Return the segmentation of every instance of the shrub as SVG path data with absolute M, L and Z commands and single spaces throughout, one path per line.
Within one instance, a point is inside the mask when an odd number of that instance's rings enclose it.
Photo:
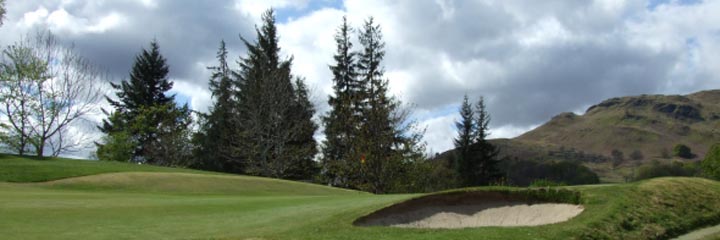
M 688 145 L 680 144 L 678 144 L 674 146 L 673 151 L 673 155 L 682 158 L 689 159 L 694 157 L 694 155 L 691 151 L 690 147 L 686 146 Z
M 718 180 L 720 180 L 720 143 L 716 143 L 710 148 L 704 159 L 701 163 L 701 168 L 705 176 Z
M 630 154 L 630 158 L 633 160 L 640 160 L 644 159 L 644 156 L 641 151 L 637 150 L 635 150 Z
M 635 177 L 635 180 L 640 180 L 654 178 L 658 177 L 679 176 L 693 176 L 697 175 L 699 171 L 698 167 L 696 163 L 686 163 L 675 161 L 671 163 L 661 163 L 657 161 L 653 161 L 652 163 L 646 165 L 640 166 Z
M 538 180 L 543 180 L 570 185 L 590 184 L 599 183 L 599 179 L 598 175 L 577 161 L 544 161 L 544 162 L 524 160 L 505 160 L 502 167 L 506 174 L 508 183 L 512 185 L 523 186 L 528 186 Z
M 624 157 L 624 153 L 622 151 L 615 149 L 613 149 L 611 153 L 612 159 L 612 164 L 613 168 L 617 167 L 623 163 L 625 159 Z
M 546 179 L 540 179 L 533 181 L 530 185 L 530 187 L 551 187 L 564 186 L 567 184 L 560 182 L 558 182 Z

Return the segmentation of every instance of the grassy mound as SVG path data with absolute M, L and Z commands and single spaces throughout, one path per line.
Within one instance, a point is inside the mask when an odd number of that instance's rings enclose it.
M 257 196 L 280 195 L 328 195 L 351 194 L 367 194 L 367 193 L 306 183 L 267 178 L 235 175 L 217 175 L 190 173 L 129 172 L 128 172 L 111 173 L 71 178 L 47 182 L 39 185 L 60 189 L 87 190 L 91 191 L 106 190 L 133 192 L 167 193 L 182 194 L 212 194 Z
M 91 161 L 87 160 L 78 160 L 58 158 L 45 158 L 23 157 L 5 154 L 0 154 L 0 182 L 40 182 L 59 179 L 104 173 L 119 172 L 171 172 L 210 173 L 208 172 L 186 169 L 161 167 L 118 162 Z

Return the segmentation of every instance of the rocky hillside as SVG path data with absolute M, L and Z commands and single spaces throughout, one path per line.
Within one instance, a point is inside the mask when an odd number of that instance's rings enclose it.
M 720 133 L 718 129 L 720 125 L 720 90 L 713 90 L 700 92 L 684 96 L 676 95 L 646 95 L 608 99 L 596 105 L 590 106 L 583 115 L 577 115 L 573 113 L 562 113 L 554 117 L 545 124 L 514 139 L 525 144 L 544 145 L 552 145 L 566 149 L 571 149 L 588 154 L 604 155 L 610 158 L 612 150 L 620 150 L 627 158 L 634 152 L 640 152 L 644 159 L 650 159 L 667 157 L 667 153 L 672 153 L 672 148 L 678 144 L 684 144 L 690 147 L 697 158 L 702 158 L 710 145 L 716 142 L 720 142 Z

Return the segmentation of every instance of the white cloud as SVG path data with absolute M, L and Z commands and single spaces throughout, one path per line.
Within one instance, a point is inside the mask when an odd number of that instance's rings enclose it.
M 518 136 L 539 126 L 539 125 L 522 126 L 506 125 L 500 125 L 502 126 L 492 129 L 490 129 L 490 133 L 489 138 L 493 139 L 496 138 L 513 138 Z
M 79 17 L 71 14 L 63 8 L 59 8 L 50 12 L 46 8 L 41 6 L 36 10 L 31 12 L 25 13 L 19 22 L 21 28 L 30 29 L 37 26 L 42 27 L 57 33 L 85 34 L 86 33 L 100 34 L 117 27 L 124 23 L 126 18 L 121 13 L 113 12 L 94 18 Z
M 29 27 L 30 27 L 38 23 L 41 23 L 49 14 L 48 10 L 44 7 L 40 6 L 37 10 L 30 12 L 24 13 L 22 20 L 20 21 L 24 26 Z
M 518 34 L 519 43 L 525 47 L 539 47 L 563 43 L 571 38 L 571 33 L 554 17 L 542 18 L 536 23 L 530 26 L 529 28 L 521 30 Z
M 102 33 L 108 30 L 118 26 L 124 21 L 124 17 L 121 15 L 117 13 L 110 13 L 110 14 L 99 19 L 99 20 L 96 24 L 87 26 L 86 31 L 93 33 Z
M 294 59 L 293 64 L 293 73 L 306 78 L 307 85 L 320 91 L 319 95 L 324 99 L 328 94 L 332 93 L 331 73 L 328 67 L 332 61 L 332 57 L 335 52 L 335 47 L 334 37 L 335 31 L 344 14 L 341 10 L 325 8 L 313 12 L 306 16 L 301 17 L 287 23 L 282 23 L 278 25 L 278 31 L 280 38 L 279 43 L 285 56 L 291 55 Z
M 244 14 L 248 15 L 254 19 L 260 19 L 261 14 L 266 10 L 272 7 L 276 9 L 287 8 L 304 9 L 307 5 L 309 0 L 260 0 L 262 1 L 254 0 L 235 0 L 235 8 Z
M 455 114 L 451 114 L 428 119 L 419 123 L 419 127 L 426 127 L 426 132 L 423 139 L 428 145 L 427 151 L 431 153 L 440 153 L 453 148 L 453 140 L 456 135 L 456 131 L 454 127 L 454 123 L 456 120 Z
M 188 97 L 190 98 L 188 102 L 190 109 L 202 112 L 207 112 L 209 107 L 212 103 L 210 91 L 204 86 L 201 86 L 189 81 L 180 79 L 171 79 L 173 82 L 173 88 L 168 92 L 172 94 L 175 93 L 182 96 L 176 96 L 180 98 Z

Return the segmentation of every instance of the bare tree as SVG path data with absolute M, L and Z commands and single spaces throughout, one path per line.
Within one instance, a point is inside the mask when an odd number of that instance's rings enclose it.
M 51 32 L 38 32 L 33 35 L 25 38 L 3 50 L 3 58 L 0 64 L 0 96 L 2 107 L 0 114 L 5 116 L 8 123 L 4 130 L 7 132 L 3 142 L 22 155 L 26 153 L 28 146 L 32 146 L 32 151 L 39 156 L 44 156 L 46 150 L 51 150 L 53 157 L 81 145 L 81 141 L 70 141 L 68 129 L 73 123 L 84 120 L 84 116 L 97 109 L 96 105 L 102 96 L 102 91 L 97 81 L 101 74 L 89 61 L 76 53 L 73 46 L 63 46 Z

